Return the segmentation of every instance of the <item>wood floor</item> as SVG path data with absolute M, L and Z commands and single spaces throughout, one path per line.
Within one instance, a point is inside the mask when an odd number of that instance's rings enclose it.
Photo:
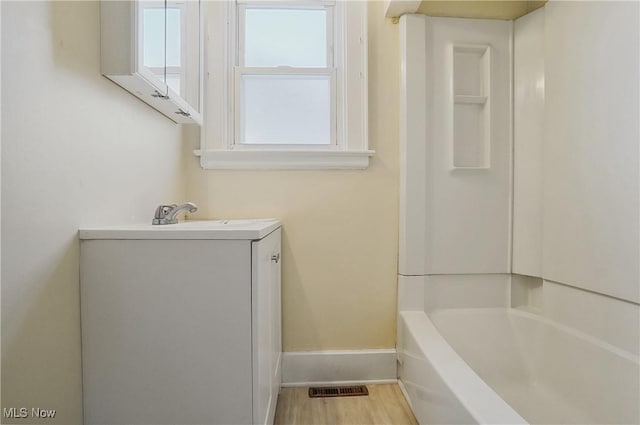
M 303 424 L 326 425 L 364 425 L 381 424 L 388 425 L 418 425 L 400 389 L 397 384 L 382 384 L 378 385 L 367 385 L 369 396 L 338 397 L 320 398 L 308 398 L 308 387 L 290 388 L 283 388 L 280 393 L 276 411 L 275 420 L 275 425 L 299 425 Z

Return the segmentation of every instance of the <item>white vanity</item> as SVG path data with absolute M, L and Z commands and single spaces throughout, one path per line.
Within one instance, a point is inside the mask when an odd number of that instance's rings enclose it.
M 272 424 L 280 384 L 281 342 L 280 254 L 281 244 L 280 222 L 276 220 L 221 220 L 217 221 L 189 221 L 167 226 L 138 225 L 80 230 L 81 248 L 81 306 L 84 418 L 85 424 Z

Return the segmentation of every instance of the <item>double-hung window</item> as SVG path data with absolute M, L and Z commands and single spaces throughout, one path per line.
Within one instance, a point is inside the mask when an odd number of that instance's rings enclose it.
M 367 133 L 366 3 L 328 0 L 288 0 L 272 1 L 238 0 L 234 2 L 208 2 L 207 75 L 205 86 L 205 115 L 199 154 L 204 168 L 278 169 L 339 168 L 366 168 L 373 151 L 368 150 Z
M 285 3 L 278 6 L 241 3 L 238 8 L 238 37 L 239 45 L 234 77 L 235 85 L 235 146 L 240 147 L 284 147 L 295 145 L 307 147 L 320 146 L 336 146 L 336 111 L 335 92 L 336 76 L 333 53 L 333 28 L 332 21 L 334 5 L 319 3 L 306 4 Z

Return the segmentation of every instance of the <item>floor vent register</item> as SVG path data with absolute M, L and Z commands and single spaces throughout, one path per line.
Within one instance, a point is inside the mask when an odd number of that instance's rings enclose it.
M 335 397 L 358 396 L 368 396 L 368 388 L 364 385 L 359 385 L 355 386 L 339 386 L 317 387 L 309 387 L 308 393 L 310 398 L 327 397 Z

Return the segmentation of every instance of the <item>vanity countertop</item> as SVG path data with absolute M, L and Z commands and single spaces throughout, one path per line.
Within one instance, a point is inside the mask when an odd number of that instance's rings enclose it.
M 281 226 L 281 222 L 276 219 L 240 219 L 236 220 L 224 220 L 182 221 L 176 224 L 165 225 L 135 224 L 116 226 L 109 226 L 79 229 L 79 236 L 81 240 L 103 239 L 139 239 L 143 240 L 150 239 L 156 240 L 161 239 L 172 239 L 179 240 L 192 239 L 196 240 L 219 239 L 232 240 L 243 239 L 256 240 L 261 239 Z

